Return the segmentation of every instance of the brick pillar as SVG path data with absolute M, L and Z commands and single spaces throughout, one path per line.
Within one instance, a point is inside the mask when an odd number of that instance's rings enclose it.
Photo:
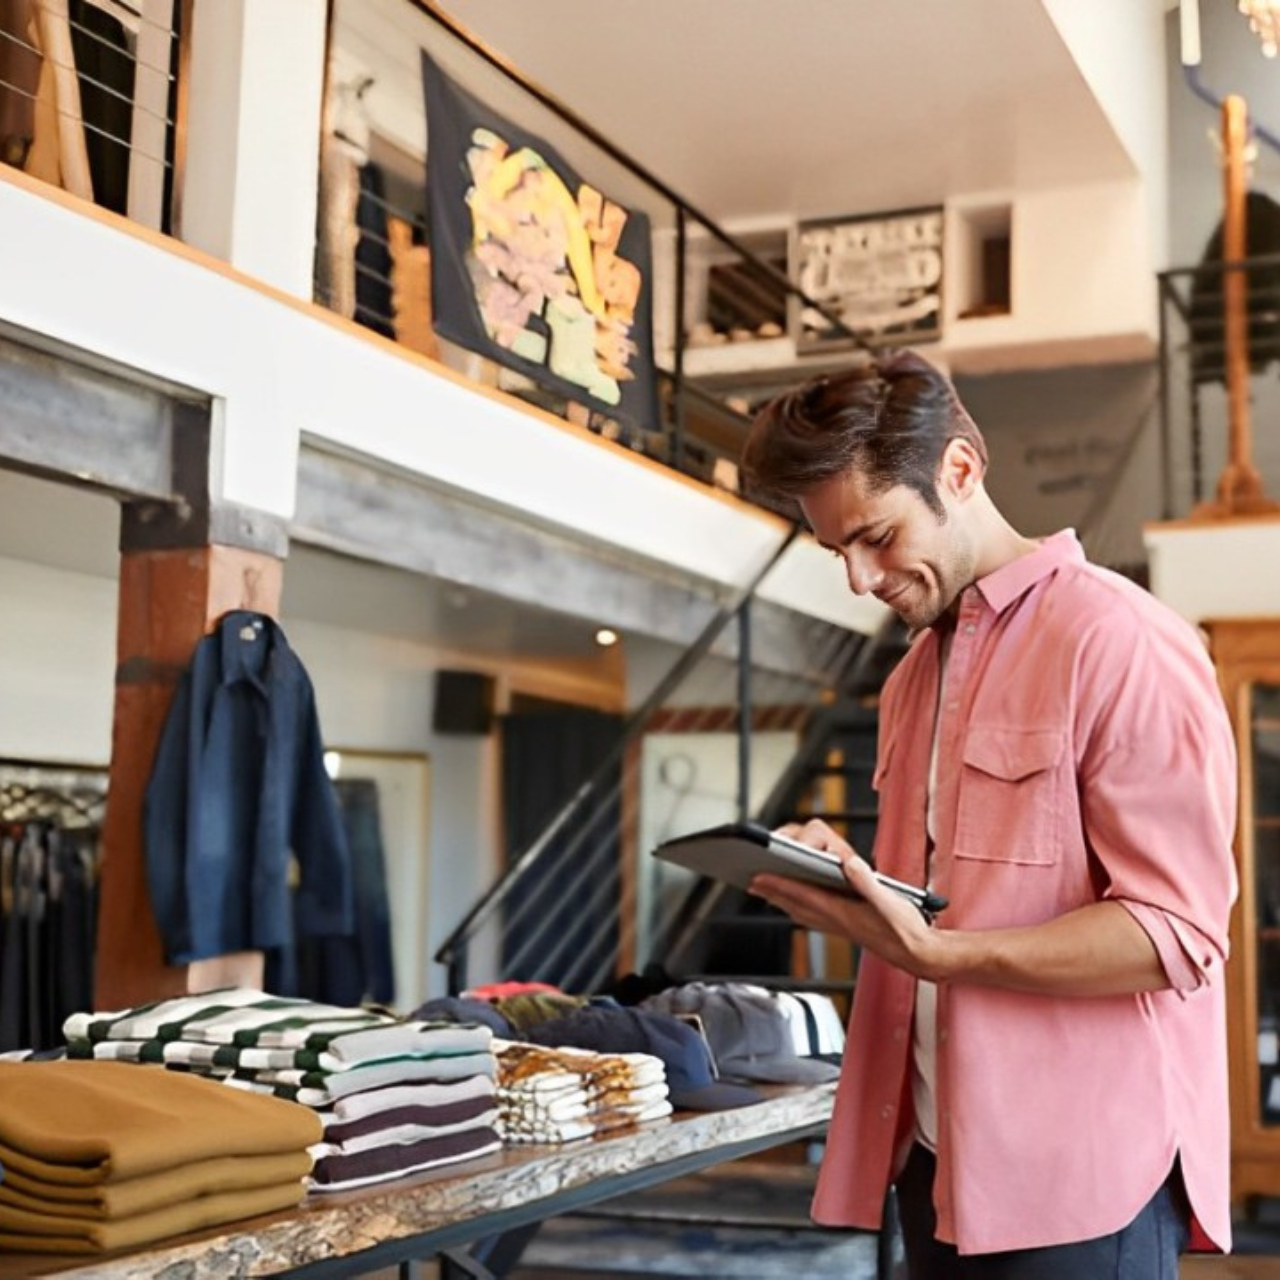
M 103 854 L 94 1000 L 96 1009 L 115 1010 L 162 998 L 224 985 L 262 985 L 262 955 L 256 952 L 218 958 L 183 967 L 166 966 L 149 899 L 144 866 L 143 803 L 157 745 L 178 682 L 200 640 L 227 610 L 248 609 L 277 617 L 283 578 L 283 560 L 266 552 L 216 544 L 192 548 L 126 550 L 122 555 L 119 597 L 118 649 L 109 791 L 102 838 Z

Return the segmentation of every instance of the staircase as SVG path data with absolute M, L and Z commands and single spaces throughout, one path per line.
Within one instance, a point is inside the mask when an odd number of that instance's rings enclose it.
M 811 714 L 795 756 L 755 818 L 770 828 L 817 817 L 830 825 L 866 857 L 874 846 L 877 817 L 876 795 L 872 787 L 877 745 L 879 689 L 909 644 L 905 626 L 894 616 L 858 650 L 849 668 L 838 680 L 833 698 Z M 773 987 L 802 986 L 811 990 L 846 992 L 852 989 L 852 955 L 840 974 L 813 974 L 808 954 L 808 940 L 783 913 L 756 897 L 706 879 L 696 886 L 672 922 L 659 953 L 668 972 L 686 981 L 751 980 Z

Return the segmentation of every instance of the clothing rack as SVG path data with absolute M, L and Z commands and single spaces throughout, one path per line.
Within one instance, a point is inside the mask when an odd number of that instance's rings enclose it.
M 70 1013 L 91 1007 L 100 855 L 99 838 L 106 796 L 106 769 L 21 762 L 0 762 L 0 1051 L 52 1049 L 62 1043 L 61 1024 Z

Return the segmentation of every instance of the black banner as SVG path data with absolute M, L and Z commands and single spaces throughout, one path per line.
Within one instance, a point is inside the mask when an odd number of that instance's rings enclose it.
M 652 346 L 650 231 L 647 215 L 625 208 L 582 180 L 549 145 L 486 108 L 454 83 L 424 53 L 422 61 L 428 128 L 428 175 L 433 319 L 443 338 L 518 371 L 543 386 L 601 412 L 654 430 L 659 426 Z

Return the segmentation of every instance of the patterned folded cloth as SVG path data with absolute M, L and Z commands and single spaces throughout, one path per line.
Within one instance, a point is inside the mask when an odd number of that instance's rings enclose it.
M 498 1068 L 497 1096 L 502 1137 L 509 1143 L 574 1141 L 616 1128 L 657 1119 L 672 1113 L 662 1060 L 643 1053 L 611 1054 L 573 1048 L 550 1048 L 526 1043 L 494 1040 Z

